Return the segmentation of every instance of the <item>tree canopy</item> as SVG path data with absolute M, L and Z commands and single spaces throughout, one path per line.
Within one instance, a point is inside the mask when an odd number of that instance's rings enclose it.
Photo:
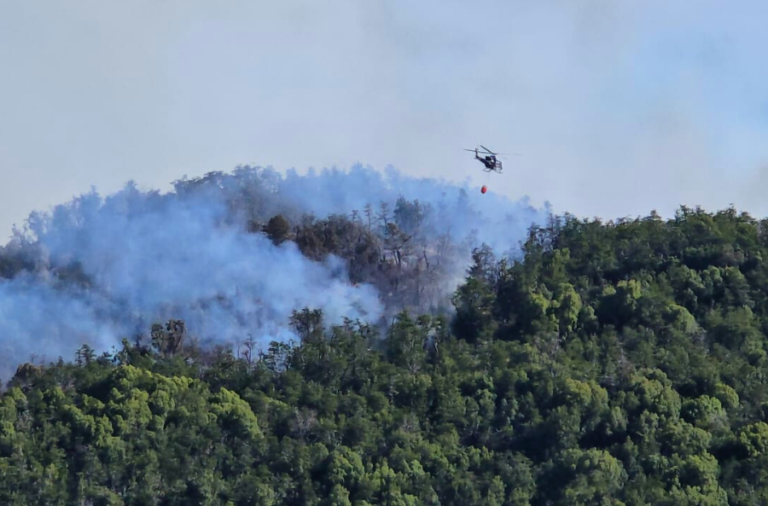
M 649 217 L 611 222 L 554 216 L 546 227 L 532 227 L 520 260 L 497 259 L 489 248 L 476 248 L 472 267 L 453 297 L 455 316 L 402 311 L 383 336 L 369 324 L 354 321 L 328 328 L 313 307 L 295 313 L 292 322 L 302 341 L 272 344 L 260 353 L 252 337 L 237 350 L 198 348 L 179 321 L 154 326 L 150 338 L 123 342 L 122 349 L 100 355 L 84 345 L 70 362 L 21 366 L 0 399 L 0 504 L 187 505 L 516 505 L 747 505 L 768 503 L 768 263 L 768 223 L 730 209 L 715 213 L 682 207 L 674 218 Z M 382 274 L 374 266 L 387 255 L 395 272 L 402 262 L 406 236 L 417 229 L 414 210 L 379 241 L 364 221 L 338 217 L 292 225 L 281 216 L 263 228 L 277 242 L 294 240 L 303 252 L 318 259 L 332 251 L 359 267 L 349 273 L 364 281 Z M 402 278 L 418 294 L 413 275 Z

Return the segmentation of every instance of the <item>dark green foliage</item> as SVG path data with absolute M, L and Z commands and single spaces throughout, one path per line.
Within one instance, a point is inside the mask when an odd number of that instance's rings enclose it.
M 274 244 L 278 245 L 288 239 L 291 229 L 290 224 L 286 218 L 281 215 L 276 215 L 270 219 L 264 229 L 266 234 Z
M 384 336 L 358 321 L 326 330 L 321 312 L 308 309 L 294 313 L 292 323 L 302 339 L 299 343 L 274 343 L 260 353 L 253 337 L 234 353 L 225 350 L 201 351 L 184 339 L 183 321 L 154 326 L 149 346 L 125 341 L 119 353 L 100 356 L 86 346 L 77 351 L 74 364 L 22 365 L 0 401 L 0 504 L 200 505 L 588 505 L 748 505 L 768 502 L 768 272 L 765 224 L 729 210 L 714 214 L 684 208 L 667 222 L 655 217 L 605 224 L 566 217 L 532 230 L 521 262 L 497 262 L 487 247 L 476 250 L 467 281 L 456 291 L 454 320 L 401 313 Z M 389 256 L 394 272 L 418 233 L 421 206 L 402 201 L 392 215 L 381 209 L 381 236 L 373 236 L 373 211 L 368 209 L 364 219 L 332 218 L 299 224 L 293 238 L 304 253 L 318 259 L 333 251 L 355 265 L 362 280 L 380 255 Z

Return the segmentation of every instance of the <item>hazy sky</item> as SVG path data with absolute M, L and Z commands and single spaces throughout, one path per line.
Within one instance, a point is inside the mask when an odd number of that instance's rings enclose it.
M 732 204 L 759 214 L 768 213 L 762 194 L 768 182 L 768 48 L 768 3 L 758 2 L 585 0 L 581 1 L 441 0 L 402 0 L 158 1 L 104 2 L 92 0 L 44 2 L 0 0 L 0 240 L 8 236 L 13 223 L 21 224 L 30 211 L 65 201 L 93 186 L 110 193 L 132 178 L 143 188 L 168 189 L 171 180 L 246 163 L 303 169 L 361 162 L 381 169 L 389 163 L 409 174 L 439 176 L 461 181 L 470 176 L 513 198 L 529 195 L 535 204 L 550 200 L 556 211 L 610 217 L 672 211 L 681 203 L 717 208 Z M 520 151 L 524 155 L 507 159 L 505 175 L 485 175 L 462 148 L 478 143 L 503 151 Z

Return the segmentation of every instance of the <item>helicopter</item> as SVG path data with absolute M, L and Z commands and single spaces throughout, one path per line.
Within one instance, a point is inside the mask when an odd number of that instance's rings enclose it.
M 483 145 L 480 145 L 484 152 L 484 156 L 479 156 L 479 148 L 471 149 L 465 149 L 465 151 L 475 152 L 475 158 L 483 163 L 485 172 L 490 172 L 492 171 L 501 174 L 503 169 L 502 162 L 497 159 L 498 153 L 493 152 Z

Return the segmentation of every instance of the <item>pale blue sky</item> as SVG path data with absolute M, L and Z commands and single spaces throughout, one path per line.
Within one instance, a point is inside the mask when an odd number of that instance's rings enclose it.
M 110 193 L 132 178 L 142 187 L 166 189 L 172 180 L 247 163 L 299 169 L 364 162 L 380 169 L 389 163 L 409 174 L 447 177 L 461 182 L 470 176 L 513 198 L 528 194 L 535 204 L 549 199 L 557 212 L 609 216 L 645 214 L 654 208 L 667 215 L 682 203 L 716 208 L 732 203 L 759 214 L 768 212 L 762 195 L 768 180 L 768 69 L 766 65 L 768 4 L 759 2 L 585 0 L 544 2 L 499 0 L 413 2 L 402 0 L 159 1 L 103 2 L 92 0 L 44 2 L 0 0 L 0 240 L 31 211 L 63 202 L 93 186 Z M 525 155 L 507 160 L 505 174 L 486 176 L 462 149 L 479 142 L 500 151 L 521 151 Z

